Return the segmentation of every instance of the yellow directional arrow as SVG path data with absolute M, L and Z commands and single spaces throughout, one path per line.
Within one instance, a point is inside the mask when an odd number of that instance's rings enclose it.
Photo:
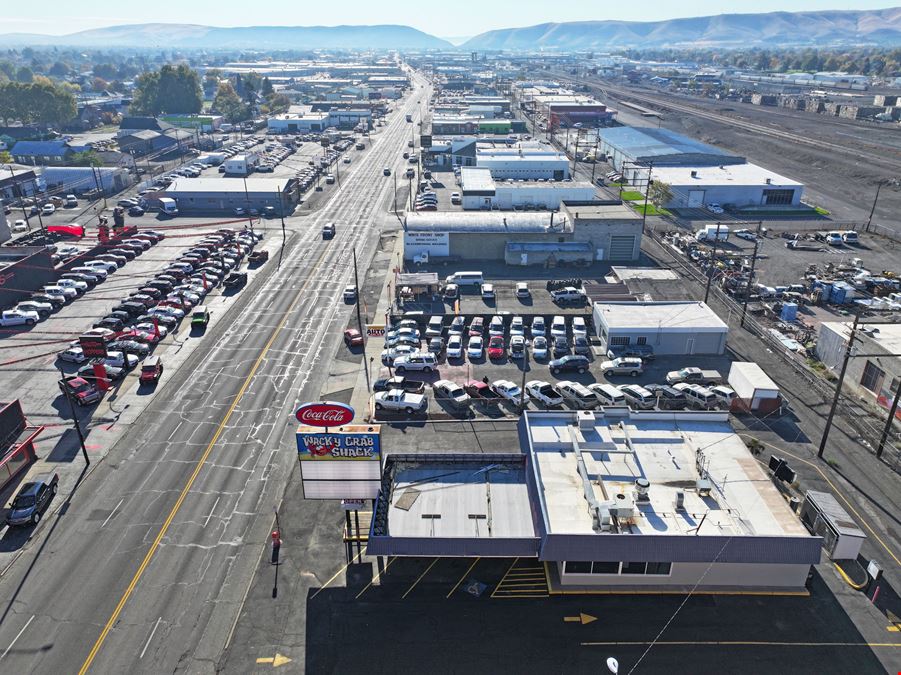
M 261 664 L 272 664 L 272 667 L 275 668 L 286 664 L 292 661 L 292 659 L 288 657 L 276 653 L 274 657 L 264 657 L 256 659 L 256 663 Z
M 891 625 L 887 627 L 887 630 L 891 632 L 901 632 L 901 618 L 900 618 L 892 612 L 889 609 L 886 613 L 886 615 L 891 624 Z
M 565 616 L 563 621 L 568 622 L 579 623 L 583 625 L 588 624 L 597 620 L 597 617 L 583 613 L 581 613 L 577 616 Z

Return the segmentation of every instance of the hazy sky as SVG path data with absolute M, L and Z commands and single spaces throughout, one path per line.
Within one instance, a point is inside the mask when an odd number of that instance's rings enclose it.
M 568 0 L 556 3 L 545 0 L 522 0 L 515 2 L 472 0 L 440 0 L 436 2 L 404 0 L 341 0 L 337 3 L 290 0 L 267 0 L 260 4 L 214 0 L 191 0 L 182 3 L 160 2 L 131 2 L 127 0 L 45 0 L 31 3 L 20 0 L 5 0 L 1 5 L 0 33 L 15 32 L 63 34 L 104 26 L 129 23 L 190 23 L 220 26 L 373 24 L 392 23 L 409 25 L 438 36 L 471 36 L 487 30 L 549 22 L 610 19 L 617 20 L 656 20 L 687 16 L 701 16 L 732 12 L 743 13 L 837 9 L 876 9 L 896 6 L 900 1 L 852 0 L 696 0 L 691 3 L 680 3 L 673 0 L 646 0 L 640 3 L 610 3 L 597 0 Z

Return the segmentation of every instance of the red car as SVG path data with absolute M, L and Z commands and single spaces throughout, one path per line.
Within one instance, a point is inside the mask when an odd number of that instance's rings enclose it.
M 140 342 L 148 344 L 157 344 L 161 339 L 161 335 L 156 334 L 147 331 L 130 328 L 119 334 L 118 339 L 134 340 Z
M 346 329 L 344 332 L 344 341 L 348 347 L 352 347 L 363 346 L 364 342 L 363 337 L 358 329 Z
M 505 353 L 505 348 L 504 337 L 496 335 L 490 338 L 488 345 L 487 354 L 489 359 L 499 359 L 504 357 Z

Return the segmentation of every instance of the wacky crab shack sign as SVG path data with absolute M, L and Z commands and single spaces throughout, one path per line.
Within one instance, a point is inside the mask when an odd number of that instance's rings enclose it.
M 380 456 L 380 427 L 376 425 L 352 425 L 325 431 L 309 426 L 300 426 L 296 434 L 299 460 L 306 461 L 354 460 L 379 462 Z

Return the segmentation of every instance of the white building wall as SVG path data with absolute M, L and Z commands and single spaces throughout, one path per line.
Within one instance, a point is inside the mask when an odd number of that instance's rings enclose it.
M 796 206 L 800 204 L 803 193 L 803 187 L 795 185 L 779 185 L 773 184 L 751 185 L 697 185 L 692 183 L 683 185 L 670 185 L 674 198 L 665 206 L 673 208 L 684 208 L 689 207 L 689 194 L 693 192 L 703 192 L 702 204 L 716 203 L 722 205 L 733 205 L 741 207 L 752 206 L 765 206 L 764 190 L 794 190 L 791 206 Z
M 643 586 L 662 588 L 669 587 L 693 587 L 703 577 L 699 589 L 736 588 L 765 588 L 784 589 L 788 591 L 803 591 L 810 568 L 807 564 L 715 563 L 711 566 L 707 562 L 695 563 L 672 563 L 670 575 L 565 574 L 563 563 L 557 563 L 562 586 L 586 585 L 604 587 Z
M 477 156 L 476 166 L 490 169 L 494 178 L 506 178 L 530 180 L 547 179 L 553 180 L 566 178 L 570 177 L 569 168 L 569 161 L 565 159 L 557 159 L 537 158 L 533 160 L 507 159 L 500 157 L 493 157 L 489 158 Z

